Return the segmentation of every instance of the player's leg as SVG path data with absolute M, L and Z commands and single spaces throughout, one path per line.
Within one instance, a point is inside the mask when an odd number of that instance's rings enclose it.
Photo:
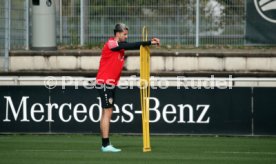
M 110 144 L 109 140 L 109 136 L 110 122 L 112 114 L 112 108 L 107 108 L 103 109 L 100 123 L 100 127 L 102 139 L 102 146 L 106 147 L 107 146 Z
M 104 152 L 118 152 L 122 150 L 118 149 L 117 149 L 113 147 L 110 143 L 109 138 L 110 122 L 113 110 L 114 105 L 115 89 L 116 89 L 115 86 L 108 86 L 103 84 L 103 85 L 98 86 L 97 89 L 99 93 L 101 99 L 102 107 L 102 113 L 100 125 L 102 140 L 102 146 L 101 150 Z

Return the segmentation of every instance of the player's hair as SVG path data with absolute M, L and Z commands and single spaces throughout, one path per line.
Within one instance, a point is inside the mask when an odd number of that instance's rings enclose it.
M 114 31 L 114 35 L 116 35 L 117 32 L 123 32 L 124 30 L 128 30 L 128 27 L 123 23 L 119 23 L 115 25 Z

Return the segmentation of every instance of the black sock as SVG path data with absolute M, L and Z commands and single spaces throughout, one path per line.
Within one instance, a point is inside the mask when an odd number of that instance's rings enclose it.
M 110 144 L 109 139 L 110 138 L 102 138 L 102 146 L 105 147 L 109 145 Z

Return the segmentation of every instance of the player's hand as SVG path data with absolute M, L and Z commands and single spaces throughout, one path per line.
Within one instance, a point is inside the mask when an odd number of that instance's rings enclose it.
M 152 38 L 151 40 L 151 44 L 154 45 L 158 45 L 159 47 L 160 43 L 160 39 L 156 38 Z

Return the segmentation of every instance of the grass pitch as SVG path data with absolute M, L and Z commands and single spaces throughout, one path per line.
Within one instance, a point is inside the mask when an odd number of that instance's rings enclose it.
M 93 135 L 87 135 L 72 134 L 68 135 L 0 135 L 0 164 L 75 164 L 139 164 L 147 163 L 152 164 L 172 164 L 176 163 L 199 164 L 276 164 L 276 137 L 222 137 L 178 136 L 151 136 L 152 152 L 146 153 L 142 152 L 142 136 L 131 136 L 113 135 L 111 138 L 112 144 L 123 150 L 119 153 L 104 153 L 100 152 L 101 140 L 99 136 Z

